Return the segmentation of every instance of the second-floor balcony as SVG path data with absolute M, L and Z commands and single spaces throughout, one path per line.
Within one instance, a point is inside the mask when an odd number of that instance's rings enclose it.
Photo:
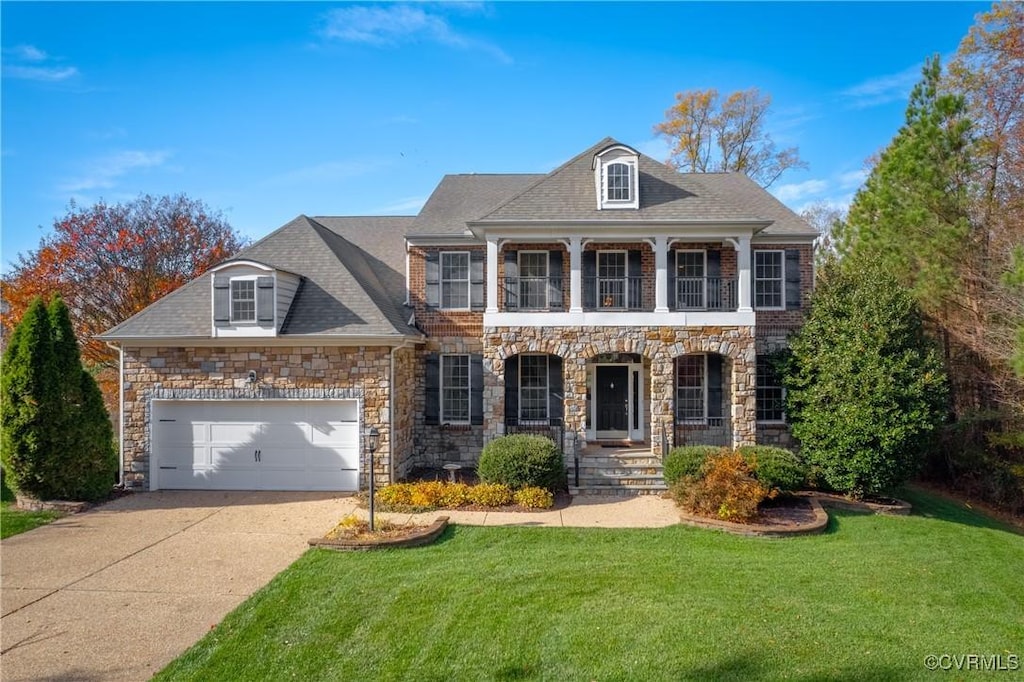
M 651 312 L 655 310 L 655 280 L 653 276 L 595 276 L 582 278 L 582 311 L 630 312 Z M 670 281 L 669 310 L 682 312 L 690 311 L 735 312 L 738 308 L 738 280 L 734 277 L 676 277 Z M 502 310 L 509 312 L 536 312 L 541 311 L 562 312 L 567 309 L 568 294 L 563 286 L 566 282 L 562 276 L 535 277 L 505 277 L 500 298 Z

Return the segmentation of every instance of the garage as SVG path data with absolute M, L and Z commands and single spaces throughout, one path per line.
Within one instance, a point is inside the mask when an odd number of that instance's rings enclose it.
M 205 489 L 214 490 L 357 491 L 359 482 L 359 406 L 357 400 L 217 400 L 171 401 L 155 400 L 152 404 L 151 426 L 152 448 L 151 489 Z

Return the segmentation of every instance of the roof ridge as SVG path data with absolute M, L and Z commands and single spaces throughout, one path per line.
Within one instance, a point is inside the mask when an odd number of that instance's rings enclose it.
M 540 184 L 564 171 L 568 167 L 588 154 L 593 154 L 595 148 L 603 148 L 615 143 L 622 144 L 610 136 L 607 136 L 576 155 L 572 158 L 538 179 L 513 196 L 493 207 L 477 219 L 482 221 L 505 206 L 510 204 L 536 187 Z

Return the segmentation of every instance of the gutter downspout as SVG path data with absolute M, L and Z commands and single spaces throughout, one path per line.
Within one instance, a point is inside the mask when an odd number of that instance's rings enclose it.
M 124 361 L 123 348 L 109 342 L 105 342 L 107 346 L 118 351 L 119 359 L 119 413 L 118 436 L 119 464 L 117 485 L 122 488 L 124 487 L 124 421 L 125 417 L 124 412 Z

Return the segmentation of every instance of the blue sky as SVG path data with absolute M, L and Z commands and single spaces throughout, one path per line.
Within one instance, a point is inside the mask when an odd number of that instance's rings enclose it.
M 771 190 L 797 211 L 814 200 L 847 204 L 863 178 L 864 160 L 887 144 L 902 123 L 907 96 L 929 54 L 949 56 L 987 3 L 413 3 L 2 3 L 2 264 L 35 246 L 72 199 L 82 204 L 133 199 L 138 193 L 186 193 L 220 210 L 245 236 L 261 237 L 301 213 L 312 215 L 415 214 L 445 172 L 547 172 L 608 134 L 660 159 L 667 147 L 651 133 L 678 91 L 714 87 L 724 92 L 756 86 L 774 98 L 768 130 L 780 147 L 796 145 L 810 169 L 786 173 Z

